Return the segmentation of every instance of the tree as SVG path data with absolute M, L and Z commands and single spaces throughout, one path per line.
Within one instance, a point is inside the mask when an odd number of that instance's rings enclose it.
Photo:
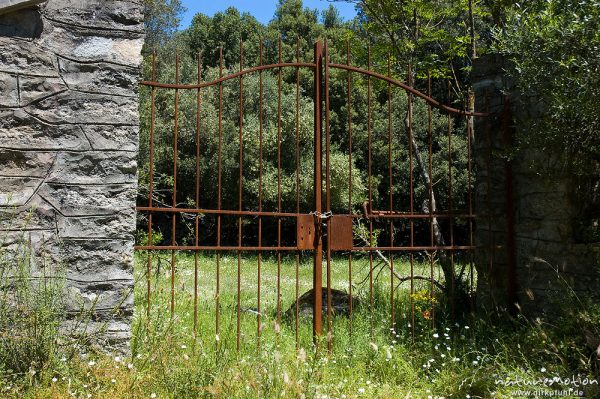
M 186 11 L 180 0 L 144 0 L 145 10 L 145 22 L 146 36 L 144 46 L 143 53 L 147 54 L 158 48 L 165 46 L 174 36 L 179 26 L 181 19 L 181 15 Z
M 497 40 L 496 50 L 504 54 L 512 61 L 513 67 L 509 72 L 516 82 L 519 93 L 525 96 L 536 96 L 541 106 L 541 117 L 529 120 L 527 126 L 522 126 L 521 132 L 516 138 L 518 147 L 538 148 L 545 154 L 558 154 L 562 161 L 551 170 L 546 170 L 550 174 L 567 171 L 575 178 L 579 199 L 582 203 L 580 219 L 588 240 L 600 240 L 600 229 L 598 225 L 600 218 L 600 129 L 600 114 L 597 109 L 600 89 L 600 0 L 535 0 L 508 10 L 505 24 L 494 32 Z

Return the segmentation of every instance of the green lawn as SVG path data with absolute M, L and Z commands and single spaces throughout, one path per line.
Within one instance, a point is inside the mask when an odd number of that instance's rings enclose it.
M 257 260 L 255 254 L 244 254 L 241 261 L 240 300 L 243 310 L 240 320 L 240 349 L 236 349 L 238 262 L 236 253 L 222 254 L 220 265 L 219 313 L 220 329 L 217 340 L 215 324 L 216 298 L 216 261 L 214 256 L 200 255 L 198 273 L 197 335 L 194 334 L 194 254 L 178 253 L 174 284 L 175 312 L 171 318 L 170 251 L 154 255 L 151 277 L 151 316 L 146 318 L 146 254 L 137 254 L 135 264 L 136 287 L 134 325 L 130 356 L 109 356 L 99 353 L 66 357 L 63 349 L 52 349 L 47 363 L 31 366 L 29 374 L 15 376 L 3 372 L 0 382 L 0 396 L 20 398 L 249 398 L 501 398 L 520 397 L 516 388 L 499 385 L 496 380 L 529 380 L 548 377 L 594 376 L 597 369 L 577 334 L 584 316 L 597 323 L 599 312 L 576 315 L 559 328 L 518 319 L 510 325 L 480 318 L 469 320 L 450 320 L 442 309 L 443 299 L 438 292 L 435 329 L 423 313 L 431 308 L 428 282 L 419 282 L 412 297 L 416 309 L 414 335 L 409 325 L 411 302 L 409 282 L 396 291 L 394 306 L 397 324 L 395 334 L 390 331 L 391 302 L 389 270 L 385 270 L 374 283 L 372 309 L 368 281 L 369 257 L 354 257 L 353 264 L 354 293 L 362 305 L 355 308 L 351 332 L 347 316 L 333 317 L 333 352 L 328 355 L 326 342 L 320 342 L 318 354 L 313 343 L 311 318 L 301 318 L 296 342 L 295 319 L 283 316 L 277 324 L 277 257 L 263 255 L 261 270 L 261 338 L 258 347 L 256 310 L 257 294 Z M 296 264 L 294 256 L 281 258 L 281 309 L 284 313 L 296 299 Z M 348 257 L 332 261 L 332 287 L 344 290 L 348 287 Z M 312 287 L 312 258 L 306 255 L 299 262 L 299 294 Z M 397 256 L 394 267 L 403 275 L 410 273 L 410 263 Z M 414 262 L 414 274 L 429 275 L 429 263 Z

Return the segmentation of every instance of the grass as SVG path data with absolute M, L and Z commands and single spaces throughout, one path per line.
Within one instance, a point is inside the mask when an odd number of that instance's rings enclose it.
M 194 335 L 194 257 L 189 254 L 178 253 L 175 284 L 175 314 L 171 317 L 170 253 L 163 253 L 154 259 L 151 277 L 151 316 L 146 318 L 146 257 L 139 254 L 136 259 L 135 317 L 130 356 L 110 356 L 98 353 L 65 356 L 58 352 L 37 368 L 17 377 L 4 376 L 0 381 L 0 396 L 22 398 L 306 398 L 498 398 L 523 397 L 516 387 L 497 384 L 496 380 L 530 380 L 577 375 L 594 379 L 598 368 L 580 336 L 575 335 L 583 323 L 597 329 L 600 311 L 590 308 L 558 326 L 529 322 L 521 318 L 505 325 L 486 319 L 450 321 L 439 307 L 435 330 L 422 314 L 431 303 L 426 282 L 416 286 L 418 294 L 413 297 L 417 310 L 414 338 L 410 326 L 410 294 L 407 283 L 397 293 L 394 305 L 397 324 L 395 335 L 390 332 L 391 303 L 388 277 L 377 280 L 373 292 L 374 309 L 370 309 L 368 284 L 358 285 L 354 292 L 363 304 L 355 310 L 350 334 L 348 319 L 340 315 L 333 320 L 333 353 L 328 356 L 325 342 L 320 343 L 320 355 L 315 355 L 309 318 L 300 320 L 297 341 L 294 320 L 283 316 L 277 324 L 277 257 L 263 256 L 261 271 L 261 316 L 260 347 L 257 336 L 257 316 L 251 311 L 257 307 L 257 259 L 252 255 L 244 255 L 241 262 L 240 299 L 242 311 L 240 321 L 240 350 L 236 348 L 237 318 L 237 254 L 223 254 L 220 263 L 219 317 L 220 331 L 216 333 L 216 264 L 214 256 L 200 256 L 199 261 L 197 331 Z M 285 312 L 296 299 L 296 258 L 283 257 L 281 264 L 281 312 Z M 333 288 L 346 289 L 348 282 L 348 261 L 336 258 L 331 264 Z M 302 258 L 299 265 L 300 295 L 312 287 L 312 259 Z M 353 262 L 353 281 L 358 282 L 368 276 L 369 258 L 355 258 Z M 395 266 L 404 274 L 411 267 L 405 260 L 397 259 Z M 589 398 L 597 386 L 585 387 Z M 430 266 L 418 263 L 416 271 Z

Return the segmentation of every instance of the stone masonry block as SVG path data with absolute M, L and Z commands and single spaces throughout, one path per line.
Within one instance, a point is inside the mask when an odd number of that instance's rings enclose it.
M 68 217 L 80 216 L 103 215 L 109 215 L 131 208 L 129 204 L 134 203 L 137 192 L 135 185 L 131 184 L 109 185 L 84 185 L 80 186 L 48 183 L 44 185 L 40 191 L 41 196 L 62 214 Z
M 57 158 L 48 176 L 47 181 L 53 183 L 76 184 L 112 184 L 135 183 L 137 178 L 136 174 L 137 162 L 135 153 L 125 152 L 64 152 L 58 153 Z
M 57 125 L 45 123 L 37 119 L 32 118 L 23 109 L 6 109 L 0 111 L 0 148 L 23 150 L 34 148 L 39 151 L 58 150 L 90 150 L 91 148 L 82 129 L 74 125 Z

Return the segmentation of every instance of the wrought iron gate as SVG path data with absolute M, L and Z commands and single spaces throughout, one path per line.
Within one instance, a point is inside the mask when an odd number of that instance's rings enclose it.
M 261 325 L 261 257 L 264 252 L 275 252 L 279 266 L 282 252 L 294 253 L 296 260 L 296 299 L 298 299 L 298 264 L 302 251 L 313 252 L 313 337 L 323 335 L 323 289 L 327 294 L 326 326 L 328 346 L 332 348 L 332 285 L 331 276 L 332 252 L 348 258 L 348 306 L 351 327 L 353 307 L 352 257 L 359 252 L 369 257 L 370 306 L 373 306 L 373 257 L 383 253 L 389 254 L 390 278 L 390 328 L 398 328 L 394 305 L 394 298 L 397 280 L 410 282 L 412 295 L 416 278 L 413 267 L 415 254 L 444 252 L 454 271 L 454 253 L 465 254 L 467 274 L 473 284 L 473 244 L 474 213 L 471 193 L 472 173 L 471 149 L 473 134 L 469 118 L 487 116 L 480 113 L 470 113 L 439 102 L 412 87 L 411 78 L 405 83 L 391 77 L 389 60 L 387 76 L 372 70 L 370 48 L 367 69 L 351 66 L 349 46 L 345 65 L 329 61 L 327 43 L 317 42 L 314 47 L 314 59 L 309 63 L 300 61 L 300 52 L 298 47 L 295 62 L 283 62 L 280 40 L 277 64 L 263 65 L 263 46 L 261 42 L 259 65 L 244 69 L 243 43 L 240 47 L 239 72 L 223 75 L 223 49 L 219 51 L 219 78 L 212 81 L 201 81 L 201 65 L 198 61 L 198 82 L 194 84 L 180 84 L 179 60 L 177 56 L 175 83 L 159 83 L 156 78 L 156 58 L 152 59 L 152 79 L 140 83 L 150 88 L 152 96 L 149 153 L 149 187 L 148 204 L 137 207 L 137 212 L 148 217 L 148 244 L 135 246 L 137 250 L 148 251 L 147 312 L 151 309 L 151 276 L 153 251 L 171 251 L 171 313 L 175 308 L 176 251 L 192 251 L 195 257 L 194 284 L 194 331 L 197 327 L 197 320 L 199 251 L 210 251 L 216 254 L 215 272 L 217 277 L 215 327 L 218 335 L 220 327 L 219 304 L 219 279 L 221 254 L 232 252 L 238 255 L 237 286 L 237 346 L 240 346 L 240 269 L 242 252 L 254 252 L 257 257 L 257 296 L 256 300 L 257 334 L 260 343 Z M 217 165 L 211 165 L 217 176 L 217 193 L 216 208 L 201 207 L 201 197 L 211 195 L 196 176 L 195 207 L 180 208 L 177 193 L 178 173 L 179 91 L 197 91 L 196 169 L 199 174 L 202 151 L 200 114 L 202 90 L 212 87 L 219 89 Z M 347 147 L 343 149 L 348 156 L 349 179 L 348 208 L 346 212 L 332 213 L 331 192 L 330 82 L 332 69 L 346 71 L 347 101 Z M 153 201 L 154 169 L 155 94 L 157 90 L 175 90 L 173 138 L 172 204 L 158 206 Z M 222 175 L 223 83 L 239 79 L 239 180 L 237 209 L 222 209 Z M 281 115 L 282 69 L 296 70 L 296 118 L 295 123 L 296 155 L 296 210 L 282 209 L 281 180 L 281 151 L 282 133 L 294 139 L 294 132 L 282 132 Z M 277 139 L 277 209 L 272 211 L 263 209 L 263 73 L 270 70 L 278 73 Z M 387 210 L 373 210 L 372 153 L 373 127 L 371 123 L 373 82 L 387 86 L 388 114 L 387 121 L 388 153 L 389 205 Z M 259 167 L 258 204 L 243 205 L 244 162 L 244 102 L 243 91 L 244 77 L 249 74 L 259 74 Z M 314 202 L 310 212 L 301 212 L 299 188 L 300 183 L 299 110 L 300 74 L 306 70 L 312 74 L 314 106 Z M 353 149 L 352 90 L 354 74 L 365 78 L 368 92 L 367 110 L 368 150 L 367 170 L 368 198 L 359 210 L 353 202 Z M 407 114 L 404 136 L 409 159 L 408 188 L 410 200 L 405 209 L 398 209 L 393 197 L 393 156 L 392 119 L 393 89 L 404 91 L 411 111 Z M 449 188 L 447 210 L 435 210 L 433 172 L 432 114 L 435 108 L 447 116 L 447 156 Z M 467 139 L 467 176 L 466 209 L 454 209 L 452 187 L 453 175 L 452 140 L 457 134 Z M 426 164 L 416 150 L 413 138 L 412 105 L 417 98 L 426 103 L 429 124 L 426 128 L 429 139 Z M 153 246 L 153 219 L 158 215 L 171 215 L 171 242 Z M 181 246 L 176 239 L 177 225 L 184 214 L 194 215 L 194 244 Z M 414 201 L 414 170 L 418 167 L 426 181 L 428 206 L 419 210 Z M 199 219 L 203 214 L 216 218 L 216 233 L 214 243 L 200 243 Z M 221 239 L 222 220 L 226 217 L 237 217 L 237 245 L 225 245 Z M 244 218 L 258 219 L 258 237 L 255 243 L 243 242 Z M 265 245 L 262 238 L 263 223 L 268 220 L 277 221 L 277 244 Z M 410 274 L 403 278 L 395 274 L 394 256 L 403 252 L 410 263 Z M 369 238 L 358 243 L 353 233 L 353 223 L 358 220 L 366 221 Z M 373 231 L 376 222 L 389 230 L 384 246 L 374 242 Z M 282 237 L 282 223 L 285 219 L 296 223 L 296 238 Z M 424 279 L 434 290 L 434 257 L 430 256 L 430 275 Z M 280 276 L 278 268 L 277 289 L 277 318 L 281 313 Z M 422 227 L 427 225 L 427 238 L 414 237 L 417 223 Z M 439 221 L 443 221 L 450 242 L 440 241 Z M 398 229 L 405 229 L 407 239 L 398 244 L 395 239 Z M 457 118 L 465 121 L 463 132 L 454 132 Z M 414 328 L 415 310 L 411 294 L 411 328 Z M 454 233 L 457 225 L 462 226 L 461 243 Z M 325 287 L 323 287 L 323 256 L 326 263 Z M 295 323 L 298 335 L 298 302 L 296 302 Z M 431 323 L 435 323 L 435 316 L 430 314 Z M 427 84 L 431 92 L 431 78 Z

